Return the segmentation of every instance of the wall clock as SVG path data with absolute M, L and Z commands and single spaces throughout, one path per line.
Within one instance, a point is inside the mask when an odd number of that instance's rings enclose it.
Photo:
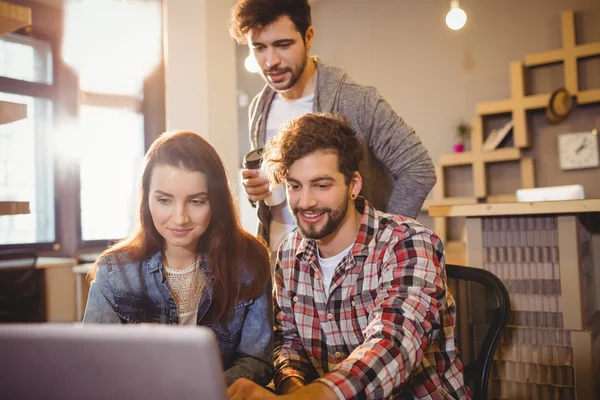
M 569 170 L 598 167 L 600 164 L 598 135 L 598 129 L 586 132 L 562 134 L 558 136 L 558 144 L 560 168 L 563 170 Z

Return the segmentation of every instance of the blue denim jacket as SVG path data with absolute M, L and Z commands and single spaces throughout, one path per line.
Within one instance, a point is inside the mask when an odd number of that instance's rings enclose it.
M 84 317 L 84 323 L 145 323 L 178 324 L 178 310 L 174 299 L 165 281 L 160 251 L 150 258 L 141 262 L 132 260 L 121 254 L 112 255 L 100 261 L 95 278 L 91 285 Z M 235 305 L 233 315 L 226 324 L 203 321 L 211 305 L 212 293 L 212 285 L 208 282 L 200 300 L 197 321 L 197 325 L 206 325 L 214 332 L 219 344 L 227 386 L 242 376 L 264 386 L 273 378 L 273 320 L 271 284 L 268 284 L 263 295 L 257 298 L 242 301 Z M 207 269 L 207 260 L 201 263 L 200 268 Z

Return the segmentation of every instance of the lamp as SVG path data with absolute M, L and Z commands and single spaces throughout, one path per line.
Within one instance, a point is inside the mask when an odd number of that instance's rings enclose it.
M 449 28 L 454 30 L 458 30 L 462 28 L 465 24 L 467 20 L 467 16 L 464 10 L 460 9 L 458 0 L 451 0 L 451 9 L 446 16 L 446 23 Z
M 251 52 L 246 58 L 244 62 L 244 65 L 247 71 L 251 73 L 257 73 L 260 71 L 260 67 L 257 62 L 253 54 Z

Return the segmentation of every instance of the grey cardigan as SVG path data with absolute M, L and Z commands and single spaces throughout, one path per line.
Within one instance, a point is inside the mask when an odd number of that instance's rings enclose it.
M 374 87 L 363 86 L 353 81 L 343 69 L 325 65 L 315 56 L 317 75 L 313 112 L 326 113 L 340 113 L 344 115 L 368 149 L 359 170 L 363 178 L 363 187 L 361 194 L 365 197 L 379 210 L 410 217 L 416 217 L 426 197 L 436 182 L 435 170 L 429 154 L 414 131 L 391 107 Z M 276 92 L 267 85 L 252 101 L 249 108 L 250 132 L 250 141 L 253 149 L 265 146 L 267 114 Z M 270 208 L 261 201 L 258 205 L 259 229 L 258 234 L 269 242 Z

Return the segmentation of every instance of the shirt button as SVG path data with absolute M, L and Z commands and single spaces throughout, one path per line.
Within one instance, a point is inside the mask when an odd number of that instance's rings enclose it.
M 340 352 L 336 352 L 335 355 L 336 358 L 340 358 L 341 357 L 341 353 Z
M 333 314 L 332 313 L 328 313 L 327 316 L 327 318 L 331 320 L 332 318 L 333 320 Z
M 293 302 L 298 302 L 298 300 L 299 300 L 297 296 L 294 296 L 293 298 Z
M 354 307 L 356 305 L 355 301 L 351 301 L 351 305 Z

